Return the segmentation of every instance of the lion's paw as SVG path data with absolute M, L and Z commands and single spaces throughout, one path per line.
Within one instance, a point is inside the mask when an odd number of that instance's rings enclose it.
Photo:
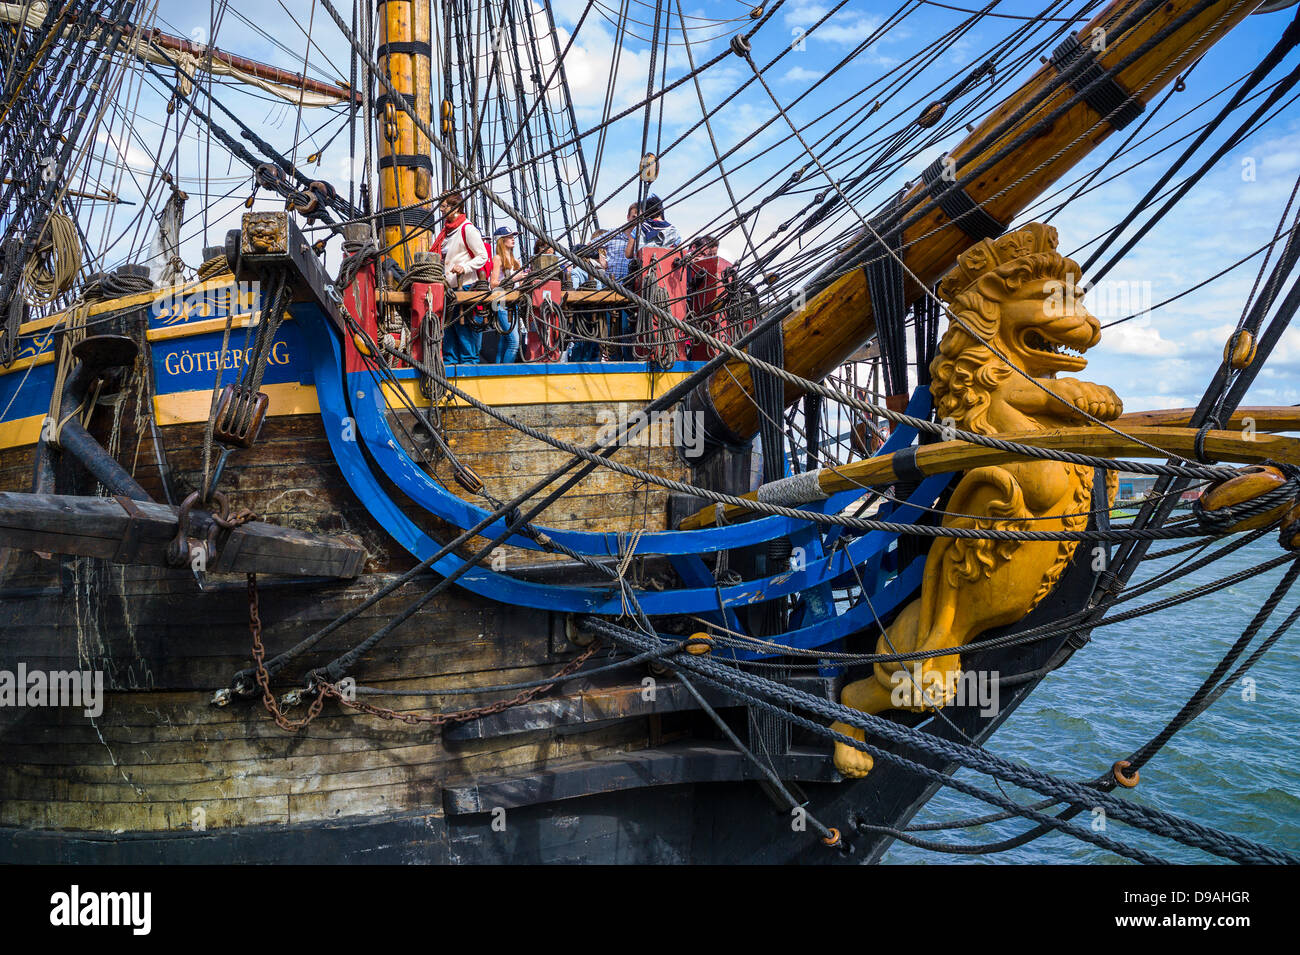
M 874 759 L 867 753 L 842 742 L 834 743 L 833 759 L 834 765 L 841 775 L 847 778 L 864 778 L 874 768 Z M 846 735 L 861 739 L 862 731 L 842 723 L 834 723 L 831 728 Z

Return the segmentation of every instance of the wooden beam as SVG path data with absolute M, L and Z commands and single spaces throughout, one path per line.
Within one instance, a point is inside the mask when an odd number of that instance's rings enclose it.
M 1043 431 L 999 434 L 992 436 L 1038 448 L 1075 452 L 1110 458 L 1161 458 L 1171 455 L 1193 458 L 1197 429 L 1168 427 L 1130 427 L 1124 435 L 1093 426 Z M 1234 463 L 1255 464 L 1270 460 L 1300 466 L 1300 440 L 1239 430 L 1207 431 L 1204 447 L 1208 457 Z M 917 447 L 914 460 L 915 468 L 925 475 L 964 471 L 975 468 L 1030 460 L 1021 455 L 957 440 Z M 820 489 L 827 494 L 855 488 L 886 486 L 907 478 L 894 472 L 895 453 L 866 459 L 817 472 Z M 711 505 L 683 520 L 679 529 L 686 530 L 715 526 L 716 508 Z M 730 521 L 754 513 L 744 508 L 730 504 L 724 511 Z M 742 495 L 746 500 L 757 500 L 757 491 Z
M 0 492 L 0 546 L 22 550 L 102 558 L 116 563 L 169 566 L 164 552 L 177 533 L 178 508 L 151 502 L 131 502 L 133 512 L 115 498 Z M 353 578 L 360 572 L 366 554 L 357 543 L 255 521 L 233 528 L 206 570 L 216 573 L 261 573 L 300 577 Z M 204 527 L 210 522 L 210 514 L 194 511 L 195 526 Z
M 1300 430 L 1300 406 L 1258 406 L 1241 408 L 1234 412 L 1224 425 L 1226 430 L 1245 428 L 1248 418 L 1256 432 L 1282 432 Z M 1145 411 L 1125 414 L 1112 423 L 1123 431 L 1138 426 L 1173 427 L 1186 427 L 1190 422 L 1194 408 Z

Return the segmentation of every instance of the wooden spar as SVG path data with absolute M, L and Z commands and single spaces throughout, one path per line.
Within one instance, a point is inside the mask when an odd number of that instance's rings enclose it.
M 427 251 L 431 242 L 429 224 L 433 221 L 434 209 L 425 205 L 398 213 L 398 209 L 433 198 L 431 144 L 399 104 L 386 102 L 383 94 L 376 100 L 376 120 L 379 154 L 381 246 L 388 248 L 399 265 L 407 268 L 417 254 Z M 378 66 L 397 93 L 407 99 L 424 124 L 431 124 L 430 92 L 432 88 L 429 0 L 380 0 L 376 7 L 379 26 Z
M 31 551 L 101 558 L 118 563 L 167 567 L 165 551 L 177 532 L 178 508 L 144 500 L 122 504 L 116 498 L 0 492 L 0 547 Z M 360 572 L 365 556 L 364 548 L 355 543 L 256 521 L 234 527 L 206 570 L 213 573 L 262 573 L 300 577 L 353 578 Z M 191 514 L 197 520 L 206 520 L 208 516 L 196 511 Z
M 1258 406 L 1238 408 L 1223 425 L 1225 430 L 1246 429 L 1262 432 L 1286 432 L 1300 430 L 1300 406 Z M 1181 408 L 1127 413 L 1114 420 L 1113 425 L 1124 431 L 1136 426 L 1185 427 L 1189 425 L 1195 408 Z
M 1002 434 L 991 436 L 1037 448 L 1076 452 L 1103 457 L 1151 458 L 1172 455 L 1194 457 L 1197 429 L 1141 426 L 1128 428 L 1124 435 L 1096 427 L 1077 427 L 1043 431 Z M 1300 466 L 1300 440 L 1267 434 L 1212 430 L 1207 432 L 1204 451 L 1214 459 L 1250 464 L 1272 461 Z M 1029 460 L 1022 455 L 960 441 L 947 441 L 915 448 L 914 469 L 925 475 L 964 471 L 975 468 Z M 905 479 L 894 471 L 895 454 L 883 455 L 816 472 L 820 489 L 827 494 L 869 486 L 885 486 Z M 691 530 L 715 525 L 716 509 L 712 504 L 682 521 L 678 529 Z M 753 513 L 737 505 L 726 505 L 725 514 L 730 521 Z M 746 500 L 757 500 L 758 491 L 742 495 Z
M 209 54 L 216 61 L 270 83 L 338 99 L 343 102 L 353 99 L 359 100 L 360 96 L 344 83 L 328 83 L 258 61 L 209 47 L 154 29 L 146 34 L 149 40 L 157 46 L 167 50 L 190 54 L 198 58 L 198 69 L 202 70 Z
M 1057 78 L 1056 67 L 1046 63 L 949 153 L 957 178 L 971 198 L 1004 226 L 1108 137 L 1113 127 L 1083 98 L 1050 125 L 1035 131 L 1014 153 L 978 176 L 967 180 L 968 173 L 1075 96 L 1077 92 L 1064 82 L 1039 105 L 993 141 L 984 143 L 994 130 Z M 800 377 L 820 381 L 838 367 L 876 331 L 864 270 L 853 268 L 809 299 L 804 309 L 788 316 L 783 324 L 785 367 Z M 1259 5 L 1259 0 L 1216 0 L 1114 75 L 1121 87 L 1147 103 Z M 693 395 L 693 404 L 707 413 L 710 429 L 739 443 L 755 433 L 759 419 L 749 367 L 735 360 L 719 370 Z M 902 254 L 906 267 L 929 287 L 975 242 L 931 202 L 927 213 L 903 232 Z M 1099 59 L 1101 65 L 1111 70 L 1203 0 L 1168 0 L 1123 36 L 1111 37 Z M 1113 27 L 1143 0 L 1113 0 L 1077 35 L 1087 43 L 1104 24 Z M 923 293 L 920 287 L 908 278 L 904 294 L 910 303 Z M 905 195 L 904 203 L 925 194 L 929 188 L 922 181 Z M 802 394 L 794 385 L 784 386 L 787 407 Z

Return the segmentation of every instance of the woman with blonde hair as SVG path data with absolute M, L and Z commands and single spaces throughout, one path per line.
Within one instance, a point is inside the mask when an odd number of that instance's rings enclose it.
M 494 231 L 495 249 L 490 284 L 493 289 L 499 288 L 505 280 L 521 275 L 524 271 L 514 253 L 517 233 L 505 227 L 499 227 Z M 504 299 L 497 301 L 495 308 L 497 328 L 500 338 L 497 349 L 496 363 L 513 363 L 519 355 L 521 340 L 520 330 L 517 323 L 512 323 Z

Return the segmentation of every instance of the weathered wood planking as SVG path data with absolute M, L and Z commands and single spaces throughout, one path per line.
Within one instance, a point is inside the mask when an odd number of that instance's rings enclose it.
M 118 563 L 169 566 L 166 551 L 178 531 L 178 507 L 149 502 L 132 502 L 130 508 L 116 499 L 0 491 L 0 546 L 23 550 L 99 558 Z M 360 570 L 364 552 L 358 544 L 325 538 L 254 520 L 231 529 L 220 546 L 211 570 L 216 573 L 260 573 L 296 576 L 354 578 Z M 196 511 L 192 514 L 200 521 L 210 516 Z
M 0 668 L 100 669 L 110 687 L 103 715 L 92 723 L 77 711 L 8 709 L 0 713 L 0 825 L 102 832 L 172 830 L 192 826 L 194 810 L 203 809 L 208 828 L 317 821 L 417 810 L 441 813 L 441 789 L 474 779 L 523 773 L 650 745 L 647 719 L 515 734 L 505 740 L 447 741 L 429 727 L 390 723 L 330 706 L 307 731 L 291 735 L 277 729 L 257 703 L 211 707 L 210 694 L 250 663 L 247 594 L 242 576 L 210 573 L 202 593 L 187 569 L 112 563 L 98 556 L 40 558 L 31 553 L 0 550 Z M 332 457 L 318 417 L 270 417 L 256 448 L 232 455 L 221 484 L 233 504 L 307 535 L 349 534 L 361 541 L 366 564 L 352 581 L 262 578 L 260 611 L 268 653 L 278 652 L 352 607 L 414 563 L 353 497 Z M 494 700 L 464 694 L 426 697 L 425 692 L 544 678 L 556 672 L 574 651 L 555 653 L 557 619 L 453 590 L 428 603 L 365 658 L 355 673 L 364 685 L 401 688 L 403 695 L 377 699 L 396 710 L 425 712 Z M 527 484 L 567 456 L 525 438 L 512 455 L 501 452 L 515 431 L 467 408 L 447 412 L 448 430 L 499 497 Z M 545 519 L 593 530 L 663 527 L 663 493 L 599 471 L 558 502 Z M 301 685 L 302 675 L 369 636 L 437 579 L 429 574 L 399 588 L 305 653 L 276 682 L 277 693 Z M 161 427 L 174 493 L 186 494 L 203 480 L 202 424 Z M 587 444 L 599 425 L 594 409 L 512 408 L 514 415 Z M 119 459 L 157 499 L 164 500 L 162 479 L 147 430 L 139 445 L 125 438 Z M 31 449 L 9 449 L 0 453 L 0 489 L 18 492 L 30 489 Z M 671 447 L 629 448 L 619 456 L 655 472 L 680 477 L 686 470 Z M 112 546 L 116 525 L 97 521 L 97 554 Z M 453 531 L 412 506 L 421 523 L 444 538 Z M 138 434 L 130 406 L 121 419 L 123 436 Z M 174 533 L 174 515 L 166 534 L 149 537 L 153 547 Z M 108 498 L 91 509 L 118 508 L 117 503 Z

